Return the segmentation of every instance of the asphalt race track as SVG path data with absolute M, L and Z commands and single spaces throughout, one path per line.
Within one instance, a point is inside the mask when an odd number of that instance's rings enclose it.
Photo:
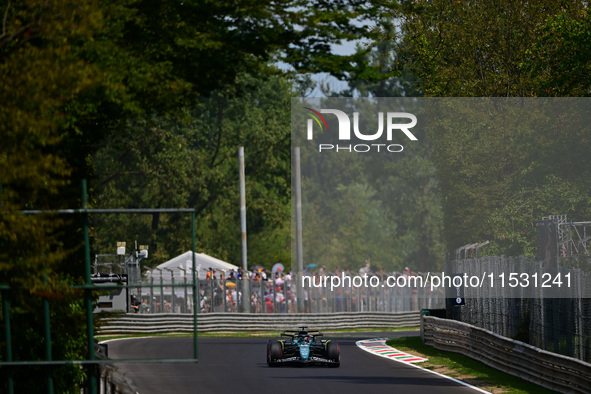
M 193 393 L 286 394 L 337 393 L 341 394 L 365 392 L 370 393 L 477 393 L 473 389 L 414 367 L 373 355 L 358 348 L 354 342 L 366 338 L 417 335 L 416 332 L 404 333 L 392 333 L 344 334 L 326 335 L 326 338 L 337 339 L 341 346 L 341 368 L 311 367 L 291 367 L 269 368 L 266 363 L 266 345 L 269 338 L 200 338 L 198 342 L 198 363 L 118 363 L 118 367 L 134 382 L 140 394 L 176 394 Z M 192 358 L 192 338 L 144 338 L 108 341 L 109 359 L 164 358 Z

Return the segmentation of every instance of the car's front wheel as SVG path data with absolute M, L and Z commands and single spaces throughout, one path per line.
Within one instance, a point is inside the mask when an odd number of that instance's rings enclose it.
M 327 353 L 327 358 L 334 362 L 334 363 L 329 366 L 334 367 L 336 367 L 335 368 L 340 366 L 340 347 L 338 343 L 339 342 L 335 342 L 331 341 L 327 343 L 326 351 Z
M 278 342 L 271 342 L 268 346 L 268 364 L 271 368 L 272 367 L 278 366 L 279 362 L 279 361 L 282 357 L 282 347 L 280 343 Z

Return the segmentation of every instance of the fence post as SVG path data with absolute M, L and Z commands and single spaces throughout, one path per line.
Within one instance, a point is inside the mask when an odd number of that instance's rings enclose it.
M 48 362 L 52 362 L 51 334 L 50 323 L 50 317 L 49 302 L 47 297 L 43 297 L 43 302 L 44 326 L 45 346 L 46 358 Z M 53 378 L 51 368 L 48 368 L 47 375 L 48 393 L 53 394 L 54 390 L 53 383 Z M 47 283 L 47 274 L 45 272 L 44 283 Z
M 95 360 L 93 314 L 91 287 L 92 286 L 91 275 L 90 244 L 89 238 L 88 213 L 84 211 L 83 216 L 84 252 L 85 256 L 85 283 L 86 287 L 85 292 L 87 327 L 87 343 L 90 362 Z M 89 371 L 89 376 L 90 394 L 96 394 L 96 369 L 94 364 L 90 364 Z M 87 186 L 86 179 L 82 179 L 82 207 L 85 211 L 88 207 L 87 200 Z
M 247 260 L 247 241 L 246 218 L 245 182 L 244 146 L 238 147 L 239 165 L 239 184 L 240 206 L 240 217 L 241 239 L 241 260 L 243 272 L 246 273 L 248 269 Z M 244 312 L 248 312 L 250 303 L 250 293 L 246 292 L 247 288 L 243 290 L 247 293 L 243 295 L 243 300 L 241 308 Z
M 6 353 L 6 362 L 12 362 L 12 351 L 11 334 L 10 311 L 10 303 L 8 299 L 8 291 L 2 291 L 2 304 L 4 323 L 4 332 L 6 347 L 5 351 Z M 11 369 L 9 369 L 8 374 L 8 390 L 9 394 L 14 394 L 14 384 L 12 376 Z M 10 288 L 7 285 L 6 287 L 8 289 Z

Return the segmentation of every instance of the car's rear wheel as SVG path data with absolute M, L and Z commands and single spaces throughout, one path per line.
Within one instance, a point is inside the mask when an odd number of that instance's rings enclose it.
M 326 353 L 327 351 L 327 358 L 334 362 L 335 363 L 329 365 L 332 367 L 336 367 L 335 368 L 340 366 L 340 347 L 338 343 L 336 342 L 331 341 L 327 343 Z
M 282 347 L 280 343 L 278 342 L 271 342 L 269 346 L 268 347 L 268 364 L 271 368 L 272 367 L 278 366 L 279 362 L 278 362 L 282 357 Z

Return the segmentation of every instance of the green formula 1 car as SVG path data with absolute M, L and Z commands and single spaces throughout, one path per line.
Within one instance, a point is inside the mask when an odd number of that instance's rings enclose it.
M 267 362 L 270 367 L 286 365 L 299 365 L 303 366 L 316 365 L 324 365 L 330 367 L 340 367 L 340 347 L 337 341 L 321 339 L 323 335 L 320 331 L 312 330 L 308 330 L 302 326 L 300 330 L 290 331 L 285 331 L 280 334 L 281 338 L 269 341 L 267 345 Z

